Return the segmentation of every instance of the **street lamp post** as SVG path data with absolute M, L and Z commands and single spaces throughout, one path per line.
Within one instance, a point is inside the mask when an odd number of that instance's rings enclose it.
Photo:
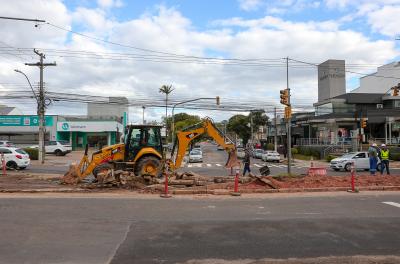
M 217 105 L 219 105 L 219 100 L 220 100 L 219 96 L 218 96 L 214 98 L 210 97 L 205 97 L 188 100 L 180 102 L 177 103 L 173 105 L 172 112 L 172 143 L 174 147 L 175 141 L 175 125 L 174 114 L 174 110 L 176 106 L 190 102 L 192 102 L 202 100 L 216 100 Z M 172 153 L 171 154 L 172 156 Z
M 39 95 L 41 97 L 38 97 L 34 91 L 34 90 L 29 79 L 25 73 L 17 69 L 14 70 L 14 71 L 23 75 L 26 79 L 31 89 L 35 99 L 37 102 L 37 114 L 39 118 L 39 146 L 38 151 L 39 161 L 43 164 L 45 159 L 44 142 L 44 133 L 45 129 L 44 124 L 44 98 L 41 92 Z

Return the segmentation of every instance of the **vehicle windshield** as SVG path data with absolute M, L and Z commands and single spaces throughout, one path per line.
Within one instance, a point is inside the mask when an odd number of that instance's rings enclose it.
M 61 144 L 64 145 L 70 145 L 70 142 L 68 141 L 57 141 Z
M 15 149 L 16 152 L 20 154 L 27 154 L 27 152 L 26 152 L 22 149 Z
M 195 150 L 193 150 L 193 152 L 192 150 L 190 154 L 193 155 L 201 155 L 201 151 Z
M 347 153 L 349 154 L 345 154 L 339 158 L 351 158 L 357 153 Z

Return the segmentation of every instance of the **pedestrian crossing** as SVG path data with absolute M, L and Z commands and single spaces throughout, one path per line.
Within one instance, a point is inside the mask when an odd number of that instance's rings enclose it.
M 223 167 L 226 165 L 219 163 L 184 163 L 183 162 L 182 167 L 189 168 L 212 168 Z M 267 165 L 271 168 L 287 168 L 287 165 L 285 164 L 265 163 L 255 163 L 250 166 L 251 167 L 260 168 L 266 165 Z M 296 164 L 291 166 L 294 168 L 307 168 L 310 166 L 307 164 Z

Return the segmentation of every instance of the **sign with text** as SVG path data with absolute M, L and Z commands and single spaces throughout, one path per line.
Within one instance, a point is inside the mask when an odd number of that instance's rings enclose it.
M 119 123 L 114 121 L 65 121 L 61 122 L 57 122 L 57 131 L 60 132 L 110 132 L 114 131 L 117 132 L 117 131 L 122 133 L 123 132 L 123 128 L 122 124 Z
M 37 116 L 0 116 L 0 126 L 38 126 L 39 124 L 39 117 Z M 51 116 L 46 116 L 45 119 L 45 125 L 48 126 L 53 126 L 53 117 Z

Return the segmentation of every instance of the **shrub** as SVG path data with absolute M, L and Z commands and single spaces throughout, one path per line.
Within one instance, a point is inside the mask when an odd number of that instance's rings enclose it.
M 330 162 L 332 159 L 337 158 L 335 156 L 331 155 L 327 155 L 325 159 L 326 159 L 327 162 Z
M 24 148 L 23 150 L 28 153 L 29 156 L 31 160 L 38 160 L 38 148 Z
M 291 151 L 293 155 L 300 153 L 299 152 L 297 148 L 292 148 Z
M 274 144 L 270 143 L 268 143 L 267 146 L 267 150 L 274 150 Z

